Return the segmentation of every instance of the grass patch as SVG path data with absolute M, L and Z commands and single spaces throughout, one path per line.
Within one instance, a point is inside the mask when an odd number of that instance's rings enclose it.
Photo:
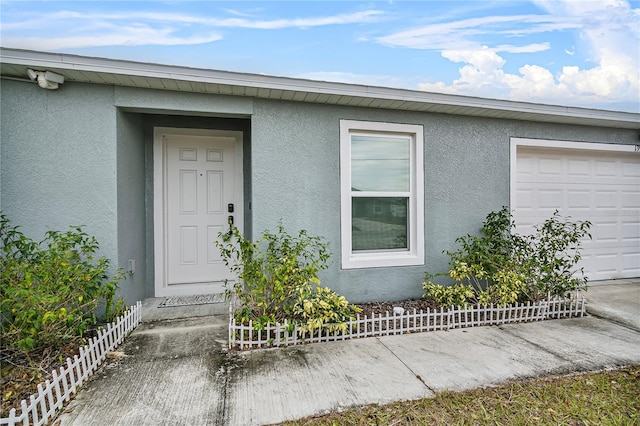
M 301 419 L 283 424 L 288 426 L 307 425 L 458 425 L 480 424 L 501 425 L 640 425 L 640 365 L 620 370 L 543 379 L 524 382 L 516 382 L 492 388 L 476 389 L 463 392 L 444 392 L 437 394 L 434 398 L 393 403 L 386 405 L 372 405 L 317 417 Z

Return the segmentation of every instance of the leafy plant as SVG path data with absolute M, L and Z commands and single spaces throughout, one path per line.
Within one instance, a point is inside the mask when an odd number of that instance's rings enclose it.
M 542 225 L 536 226 L 536 233 L 528 236 L 521 236 L 514 251 L 513 262 L 521 273 L 527 278 L 526 291 L 530 299 L 536 300 L 544 297 L 548 294 L 562 296 L 581 288 L 586 288 L 587 280 L 584 276 L 583 268 L 575 269 L 582 256 L 581 249 L 583 240 L 591 237 L 589 230 L 592 224 L 588 221 L 573 222 L 567 218 L 561 217 L 556 209 L 553 216 L 545 221 Z
M 224 262 L 238 278 L 227 291 L 238 299 L 239 305 L 234 314 L 237 320 L 244 323 L 253 321 L 255 327 L 259 329 L 270 323 L 282 322 L 286 319 L 302 325 L 304 330 L 316 329 L 326 324 L 337 324 L 348 321 L 357 308 L 348 304 L 345 298 L 327 288 L 319 288 L 314 291 L 314 287 L 321 285 L 317 273 L 327 268 L 330 255 L 327 244 L 319 237 L 309 235 L 305 230 L 301 230 L 297 236 L 288 235 L 281 223 L 275 232 L 263 231 L 262 240 L 254 243 L 240 234 L 238 229 L 233 226 L 231 234 L 220 234 L 216 245 L 220 250 Z
M 582 268 L 576 270 L 576 265 L 581 258 L 581 243 L 584 238 L 590 238 L 589 229 L 591 225 L 588 221 L 573 222 L 560 216 L 557 211 L 542 224 L 535 227 L 536 233 L 529 235 L 521 235 L 514 232 L 515 225 L 508 210 L 504 208 L 499 211 L 489 213 L 479 235 L 468 235 L 455 239 L 461 248 L 453 252 L 446 252 L 450 258 L 448 276 L 455 281 L 455 286 L 464 286 L 472 291 L 473 295 L 469 296 L 463 301 L 462 290 L 444 290 L 444 286 L 435 284 L 431 281 L 435 275 L 426 274 L 423 288 L 428 292 L 424 295 L 439 303 L 439 299 L 456 296 L 460 304 L 470 303 L 495 304 L 503 305 L 527 300 L 536 301 L 551 295 L 556 296 L 565 296 L 568 292 L 587 287 Z
M 0 326 L 3 348 L 11 350 L 34 351 L 47 347 L 57 347 L 83 335 L 97 321 L 95 310 L 101 300 L 105 303 L 107 321 L 122 312 L 123 300 L 114 300 L 119 283 L 126 274 L 119 270 L 109 278 L 110 261 L 106 257 L 94 258 L 99 246 L 95 238 L 88 235 L 79 227 L 71 227 L 68 232 L 48 231 L 41 243 L 36 243 L 10 224 L 10 220 L 0 212 L 0 294 L 2 298 Z
M 450 264 L 455 268 L 459 264 L 463 264 L 470 268 L 483 271 L 483 275 L 474 277 L 485 283 L 490 276 L 507 265 L 511 263 L 515 247 L 519 244 L 520 237 L 512 232 L 515 225 L 508 210 L 504 207 L 499 211 L 489 213 L 480 231 L 480 235 L 466 235 L 455 240 L 462 247 L 454 252 L 445 252 L 450 258 Z M 475 275 L 474 270 L 466 270 L 467 275 Z M 483 282 L 478 280 L 477 285 Z
M 524 275 L 512 270 L 499 270 L 492 275 L 493 282 L 485 289 L 477 291 L 477 302 L 483 305 L 495 304 L 501 306 L 515 303 L 522 300 L 526 288 Z
M 295 317 L 300 319 L 302 323 L 300 328 L 301 332 L 317 331 L 325 327 L 329 332 L 346 330 L 347 326 L 347 321 L 352 317 L 354 312 L 360 311 L 360 309 L 349 304 L 346 298 L 329 289 L 328 287 L 317 287 L 312 293 L 302 300 L 302 302 L 296 304 Z
M 471 286 L 458 283 L 451 286 L 442 286 L 429 281 L 423 283 L 423 287 L 426 292 L 424 296 L 429 298 L 439 305 L 447 307 L 454 306 L 465 306 L 472 302 L 475 295 L 473 288 Z

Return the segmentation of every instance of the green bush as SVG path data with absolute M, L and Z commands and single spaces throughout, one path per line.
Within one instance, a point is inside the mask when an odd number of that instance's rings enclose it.
M 123 300 L 115 300 L 116 289 L 124 274 L 119 270 L 109 279 L 109 260 L 103 257 L 95 259 L 94 255 L 99 247 L 95 238 L 89 236 L 79 227 L 72 227 L 66 232 L 48 231 L 41 242 L 37 243 L 23 235 L 16 227 L 11 226 L 9 219 L 0 212 L 0 294 L 2 298 L 0 326 L 3 348 L 11 350 L 36 351 L 46 347 L 59 347 L 72 340 L 83 336 L 90 326 L 97 322 L 95 309 L 102 300 L 105 305 L 108 322 L 122 311 Z
M 591 223 L 587 221 L 573 222 L 568 218 L 561 217 L 556 210 L 553 216 L 545 221 L 542 225 L 536 226 L 536 233 L 529 236 L 521 236 L 514 251 L 513 262 L 514 267 L 526 277 L 526 293 L 530 300 L 538 300 L 545 297 L 549 294 L 553 296 L 564 296 L 570 292 L 587 287 L 587 280 L 584 276 L 583 269 L 576 269 L 576 264 L 581 260 L 582 240 L 591 238 L 589 231 Z
M 262 240 L 255 243 L 243 237 L 235 226 L 230 235 L 221 233 L 216 245 L 220 250 L 225 263 L 238 278 L 228 290 L 229 294 L 235 296 L 239 304 L 234 313 L 236 320 L 242 323 L 253 321 L 254 327 L 261 329 L 269 323 L 273 324 L 287 320 L 300 325 L 303 331 L 318 329 L 326 324 L 336 327 L 349 320 L 358 308 L 348 304 L 345 298 L 326 288 L 313 288 L 320 285 L 318 272 L 327 268 L 330 255 L 327 245 L 320 237 L 310 236 L 305 230 L 301 230 L 297 236 L 288 235 L 281 223 L 275 233 L 267 231 L 263 233 Z
M 447 307 L 454 306 L 465 306 L 472 302 L 475 296 L 474 290 L 471 286 L 458 283 L 450 286 L 442 286 L 429 281 L 426 281 L 423 285 L 423 287 L 426 292 L 424 296 L 432 300 L 441 306 Z
M 533 235 L 521 235 L 514 232 L 514 223 L 508 210 L 504 207 L 501 211 L 489 213 L 479 235 L 466 235 L 455 240 L 461 246 L 459 250 L 452 252 L 446 252 L 450 259 L 448 276 L 455 281 L 455 286 L 463 286 L 474 293 L 463 301 L 462 290 L 444 290 L 444 286 L 432 283 L 434 275 L 427 273 L 422 287 L 427 291 L 424 295 L 439 303 L 440 298 L 448 301 L 455 294 L 461 305 L 468 303 L 495 304 L 502 305 L 527 301 L 537 301 L 549 296 L 563 296 L 572 291 L 586 287 L 586 281 L 582 269 L 576 269 L 576 265 L 581 258 L 581 245 L 584 238 L 590 238 L 589 229 L 591 225 L 588 221 L 573 222 L 560 216 L 557 211 L 542 224 L 535 227 L 536 231 Z
M 305 297 L 300 303 L 296 303 L 295 308 L 295 318 L 299 318 L 301 323 L 301 332 L 306 332 L 317 331 L 325 327 L 329 332 L 338 331 L 344 331 L 347 327 L 347 321 L 352 318 L 354 312 L 360 311 L 360 309 L 350 305 L 346 298 L 329 289 L 328 287 L 317 287 L 315 291 Z

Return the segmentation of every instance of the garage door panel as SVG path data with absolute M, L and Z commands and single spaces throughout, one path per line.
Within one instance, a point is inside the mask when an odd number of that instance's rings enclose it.
M 636 210 L 640 209 L 640 191 L 630 190 L 622 190 L 620 193 L 620 204 L 623 209 L 632 209 Z M 629 212 L 624 214 L 631 215 L 640 215 L 640 210 L 635 212 Z
M 567 165 L 568 163 L 568 168 L 567 172 L 569 176 L 582 178 L 590 176 L 590 162 L 585 159 L 577 159 L 573 160 L 569 159 Z
M 553 157 L 541 157 L 538 161 L 538 166 L 537 171 L 539 175 L 543 176 L 552 177 L 556 178 L 563 175 L 563 160 Z
M 549 189 L 551 190 L 542 190 L 538 191 L 538 203 L 539 209 L 546 210 L 551 210 L 552 212 L 556 209 L 558 205 L 563 205 L 564 203 L 563 190 Z
M 617 270 L 618 264 L 617 266 L 619 256 L 617 252 L 610 253 L 600 253 L 594 256 L 595 261 L 596 265 L 596 269 L 597 273 L 602 274 L 614 274 Z
M 593 254 L 591 257 L 591 263 L 585 266 L 585 273 L 589 270 L 588 278 L 591 280 L 599 280 L 615 278 L 619 278 L 619 263 L 620 255 L 615 251 L 611 252 L 605 252 Z
M 622 173 L 622 177 L 625 179 L 640 179 L 640 169 L 637 165 L 637 162 L 631 161 L 627 161 L 623 160 L 621 161 Z
M 618 205 L 619 201 L 618 191 L 614 190 L 594 190 L 594 198 L 595 202 L 594 205 L 595 209 L 614 209 Z
M 567 206 L 569 209 L 586 210 L 590 210 L 592 205 L 592 191 L 579 189 L 568 189 L 567 192 Z
M 601 221 L 593 224 L 591 229 L 592 237 L 593 241 L 598 242 L 614 242 L 618 241 L 620 237 L 618 227 L 618 221 L 607 222 Z
M 610 160 L 608 161 L 596 160 L 595 165 L 596 163 L 596 171 L 595 176 L 599 178 L 614 178 L 618 175 L 617 170 L 617 162 Z
M 519 207 L 522 211 L 526 210 L 531 211 L 533 207 L 534 190 L 529 188 L 530 189 L 522 189 L 518 190 L 516 195 L 517 199 L 517 203 Z
M 534 163 L 534 159 L 529 156 L 522 156 L 518 161 L 518 167 L 517 174 L 520 176 L 533 176 L 534 170 L 533 171 Z
M 630 276 L 635 277 L 640 276 L 640 252 L 635 252 L 627 253 L 623 254 L 623 276 Z
M 622 240 L 628 243 L 635 243 L 640 245 L 640 222 L 631 220 L 623 220 L 621 224 L 622 230 Z
M 529 234 L 533 231 L 533 225 L 541 223 L 552 215 L 556 209 L 564 216 L 576 221 L 589 220 L 592 224 L 591 233 L 594 239 L 585 241 L 581 264 L 590 280 L 600 279 L 640 277 L 640 155 L 630 152 L 618 152 L 518 146 L 516 158 L 514 212 L 518 232 Z

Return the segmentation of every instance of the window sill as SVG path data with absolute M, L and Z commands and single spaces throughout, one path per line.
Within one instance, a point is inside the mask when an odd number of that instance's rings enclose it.
M 342 269 L 353 269 L 374 268 L 383 267 L 406 266 L 425 266 L 424 257 L 412 252 L 403 252 L 399 253 L 388 252 L 386 253 L 371 253 L 353 254 L 343 257 L 342 262 Z

